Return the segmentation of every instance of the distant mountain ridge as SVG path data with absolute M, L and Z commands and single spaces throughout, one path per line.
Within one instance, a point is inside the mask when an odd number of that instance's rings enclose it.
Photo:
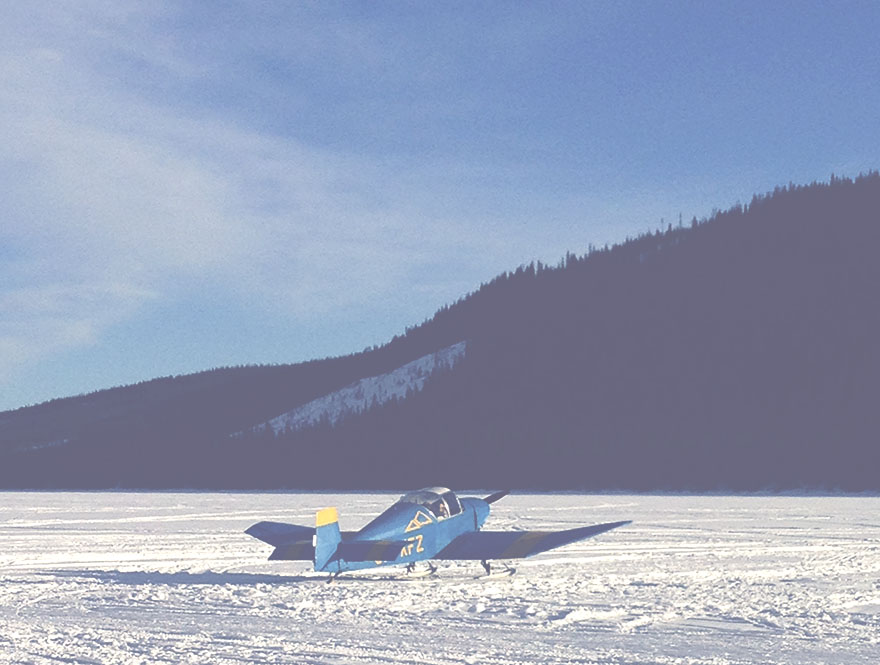
M 880 279 L 880 174 L 874 172 L 857 178 L 781 188 L 703 220 L 661 230 L 580 256 L 570 254 L 556 267 L 532 264 L 502 275 L 383 346 L 349 356 L 287 366 L 229 368 L 153 381 L 0 414 L 0 487 L 406 488 L 431 484 L 556 489 L 705 490 L 810 489 L 880 490 L 880 409 L 880 311 L 877 289 Z M 466 340 L 466 350 L 447 370 L 430 374 L 401 397 L 354 407 L 358 385 L 366 395 L 370 381 Z M 258 427 L 288 413 L 284 426 Z

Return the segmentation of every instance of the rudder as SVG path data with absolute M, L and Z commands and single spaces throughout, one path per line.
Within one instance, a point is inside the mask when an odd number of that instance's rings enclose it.
M 341 534 L 338 523 L 338 513 L 335 507 L 322 509 L 316 513 L 316 520 L 314 566 L 316 571 L 324 570 L 328 563 L 332 560 L 341 541 Z

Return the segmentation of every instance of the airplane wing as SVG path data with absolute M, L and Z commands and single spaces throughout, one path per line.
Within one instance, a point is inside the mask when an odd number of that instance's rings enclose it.
M 340 543 L 331 559 L 343 559 L 347 561 L 393 561 L 398 558 L 403 547 L 410 544 L 406 541 L 392 541 L 377 540 L 373 541 L 357 541 Z M 315 550 L 312 539 L 281 543 L 270 555 L 269 560 L 289 560 L 310 561 L 314 560 Z
M 393 561 L 398 558 L 403 547 L 410 544 L 406 541 L 397 541 L 377 540 L 373 541 L 365 540 L 366 541 L 343 542 L 338 547 L 333 557 L 350 561 Z
M 433 558 L 443 560 L 479 560 L 524 558 L 571 543 L 582 540 L 630 523 L 630 521 L 621 521 L 559 531 L 519 531 L 497 532 L 481 531 L 466 533 L 456 538 Z

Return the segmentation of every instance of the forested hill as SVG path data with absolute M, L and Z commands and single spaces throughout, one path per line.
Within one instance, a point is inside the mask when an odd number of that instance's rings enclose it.
M 0 414 L 0 484 L 6 487 L 408 488 L 427 484 L 576 489 L 695 490 L 819 489 L 880 490 L 880 297 L 880 175 L 873 173 L 856 179 L 782 188 L 704 220 L 666 229 L 580 256 L 569 254 L 559 267 L 531 265 L 501 276 L 381 348 L 346 357 L 291 366 L 234 368 L 151 382 Z M 366 377 L 381 375 L 462 340 L 468 342 L 463 360 L 428 377 L 422 389 L 368 408 L 362 414 L 277 432 L 260 424 Z

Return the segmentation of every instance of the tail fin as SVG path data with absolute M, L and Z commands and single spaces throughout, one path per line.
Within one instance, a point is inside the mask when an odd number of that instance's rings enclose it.
M 336 507 L 319 510 L 316 516 L 316 525 L 314 563 L 315 570 L 323 570 L 333 557 L 341 540 L 341 535 L 338 523 L 338 515 Z

